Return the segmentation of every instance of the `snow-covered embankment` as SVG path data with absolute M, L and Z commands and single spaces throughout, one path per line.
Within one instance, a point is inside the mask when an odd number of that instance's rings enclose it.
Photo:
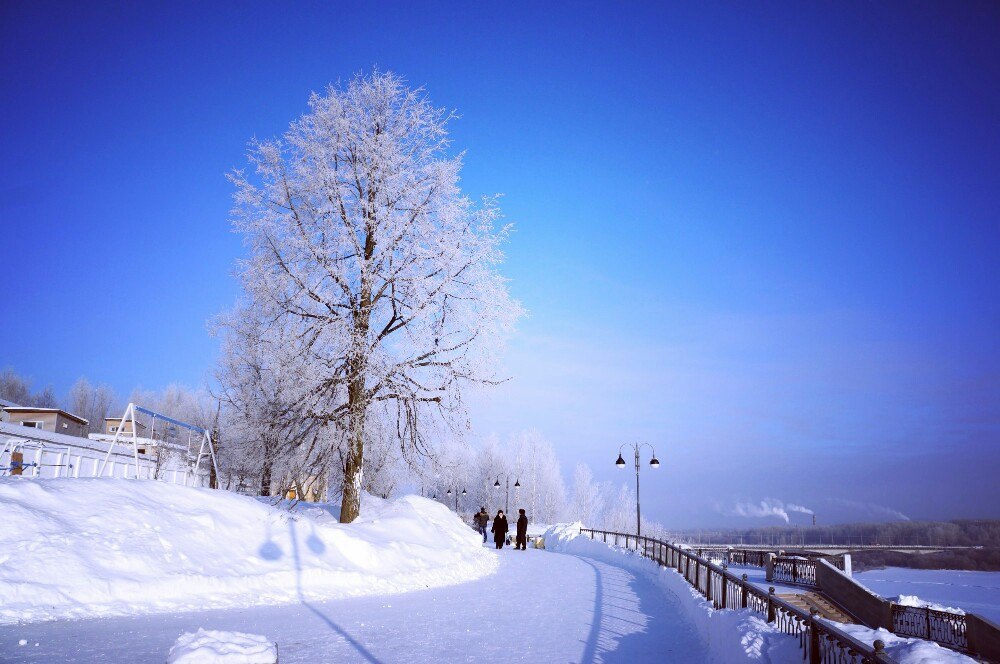
M 13 478 L 0 480 L 0 623 L 269 604 L 393 593 L 463 582 L 494 573 L 498 563 L 495 555 L 481 546 L 481 538 L 441 504 L 412 495 L 388 502 L 366 497 L 360 519 L 342 526 L 321 510 L 290 511 L 229 492 L 184 487 L 153 481 L 98 479 L 24 480 Z

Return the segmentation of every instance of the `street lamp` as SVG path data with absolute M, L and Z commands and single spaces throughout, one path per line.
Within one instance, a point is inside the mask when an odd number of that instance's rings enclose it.
M 618 468 L 625 469 L 626 463 L 622 455 L 623 448 L 630 445 L 634 450 L 636 481 L 636 508 L 637 530 L 637 537 L 641 535 L 640 502 L 639 493 L 640 449 L 644 446 L 648 446 L 652 452 L 652 457 L 649 463 L 650 467 L 655 469 L 659 467 L 659 462 L 655 455 L 655 451 L 651 445 L 647 443 L 631 444 L 626 443 L 620 446 L 619 455 L 615 463 Z
M 510 488 L 509 475 L 505 473 L 499 473 L 494 484 L 494 489 L 499 489 L 501 486 L 499 479 L 501 475 L 505 477 L 506 485 L 506 491 L 505 514 L 510 514 L 509 505 L 509 498 Z M 515 489 L 520 488 L 519 478 L 516 478 L 514 486 Z
M 455 495 L 455 509 L 457 515 L 459 511 L 459 499 L 457 490 L 456 488 Z M 452 495 L 452 491 L 450 488 L 445 492 L 448 496 Z M 462 496 L 466 496 L 467 492 L 464 488 L 461 493 Z

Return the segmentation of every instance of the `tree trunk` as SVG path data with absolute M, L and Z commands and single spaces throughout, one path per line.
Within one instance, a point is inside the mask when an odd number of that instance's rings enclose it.
M 367 268 L 374 254 L 376 245 L 374 224 L 375 190 L 368 188 L 368 207 L 365 215 L 366 232 L 360 282 L 360 300 L 354 312 L 354 324 L 353 345 L 349 362 L 350 378 L 348 390 L 349 432 L 349 446 L 342 491 L 341 523 L 351 523 L 360 514 L 360 500 L 363 484 L 363 467 L 364 435 L 367 406 L 366 383 L 368 352 L 368 335 L 372 305 L 372 278 Z M 380 133 L 377 126 L 376 134 Z
M 363 483 L 364 430 L 366 405 L 363 401 L 364 383 L 363 376 L 359 379 L 352 380 L 349 390 L 350 412 L 349 446 L 342 490 L 342 502 L 340 518 L 340 523 L 351 523 L 360 513 L 360 500 Z
M 259 495 L 266 497 L 271 496 L 272 470 L 273 461 L 269 453 L 265 456 L 261 477 L 260 491 Z

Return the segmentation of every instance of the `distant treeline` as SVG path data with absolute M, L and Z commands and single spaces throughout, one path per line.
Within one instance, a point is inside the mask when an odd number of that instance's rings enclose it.
M 1000 570 L 1000 520 L 955 520 L 944 522 L 907 521 L 880 523 L 859 523 L 819 526 L 778 526 L 762 528 L 702 530 L 681 531 L 674 536 L 681 541 L 708 544 L 760 544 L 784 547 L 822 544 L 839 545 L 874 545 L 977 546 L 983 549 L 923 554 L 911 554 L 877 551 L 853 552 L 852 557 L 856 570 L 892 566 L 927 569 Z

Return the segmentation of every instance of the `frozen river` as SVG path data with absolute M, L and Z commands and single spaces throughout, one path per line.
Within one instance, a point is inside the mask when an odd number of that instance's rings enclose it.
M 1000 572 L 961 571 L 955 570 L 923 570 L 891 567 L 884 569 L 854 573 L 854 577 L 874 592 L 888 598 L 904 595 L 914 595 L 926 601 L 979 614 L 996 622 L 1000 622 Z

